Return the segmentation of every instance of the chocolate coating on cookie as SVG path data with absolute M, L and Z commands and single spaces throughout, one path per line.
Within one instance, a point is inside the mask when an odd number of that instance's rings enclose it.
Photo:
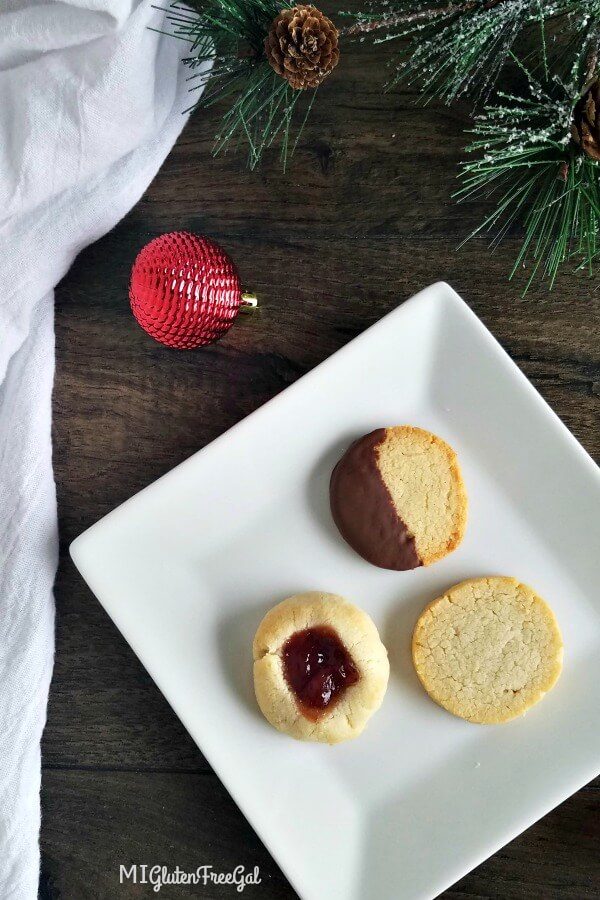
M 349 448 L 333 470 L 330 483 L 330 503 L 333 518 L 341 534 L 348 544 L 367 561 L 379 567 L 395 570 L 408 570 L 421 566 L 422 562 L 417 552 L 415 539 L 396 511 L 391 495 L 385 484 L 377 463 L 377 450 L 386 438 L 386 428 L 380 428 L 355 441 Z

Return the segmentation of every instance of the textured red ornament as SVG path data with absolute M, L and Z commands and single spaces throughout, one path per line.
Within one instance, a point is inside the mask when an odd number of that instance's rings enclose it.
M 204 237 L 199 237 L 187 232 L 173 232 L 161 236 L 148 243 L 139 253 L 132 268 L 129 296 L 133 313 L 140 326 L 157 341 L 172 348 L 189 349 L 206 345 L 220 338 L 232 325 L 240 309 L 242 298 L 239 278 L 232 262 L 218 245 Z

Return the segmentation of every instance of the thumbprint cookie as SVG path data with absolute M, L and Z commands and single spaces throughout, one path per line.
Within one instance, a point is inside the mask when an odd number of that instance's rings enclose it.
M 375 625 L 366 613 L 341 597 L 329 593 L 309 592 L 288 598 L 271 609 L 259 625 L 253 644 L 255 694 L 264 717 L 277 729 L 297 739 L 335 744 L 360 735 L 374 711 L 380 707 L 387 688 L 389 669 L 387 652 L 380 639 Z

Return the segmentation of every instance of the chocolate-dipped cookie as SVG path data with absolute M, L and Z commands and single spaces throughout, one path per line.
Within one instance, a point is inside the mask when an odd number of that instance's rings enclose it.
M 346 542 L 367 561 L 379 567 L 396 570 L 405 570 L 431 564 L 453 551 L 463 539 L 467 515 L 467 496 L 456 455 L 452 448 L 437 436 L 422 429 L 409 426 L 398 426 L 378 429 L 362 437 L 351 445 L 334 469 L 330 484 L 330 500 L 333 519 Z
M 491 724 L 505 722 L 522 715 L 542 698 L 556 683 L 562 668 L 563 644 L 560 630 L 552 610 L 534 590 L 511 577 L 494 577 L 470 579 L 453 587 L 426 607 L 415 627 L 412 644 L 413 663 L 418 676 L 426 691 L 436 703 L 455 715 L 476 723 Z
M 381 642 L 375 625 L 366 613 L 337 595 L 318 592 L 310 592 L 288 598 L 270 610 L 259 625 L 253 644 L 255 694 L 260 708 L 266 719 L 277 729 L 297 739 L 334 744 L 359 735 L 372 715 L 381 705 L 387 687 L 389 666 L 386 649 Z

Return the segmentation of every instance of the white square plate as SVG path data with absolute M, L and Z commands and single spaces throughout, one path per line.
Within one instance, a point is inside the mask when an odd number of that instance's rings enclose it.
M 449 286 L 439 283 L 418 294 L 227 433 L 103 519 L 75 541 L 70 550 L 77 566 L 299 893 L 305 900 L 409 900 L 433 897 L 599 773 L 600 762 L 600 471 L 480 322 Z M 565 667 L 557 687 L 525 717 L 501 726 L 474 726 L 436 707 L 419 686 L 410 659 L 410 633 L 423 606 L 449 586 L 470 576 L 508 573 L 534 586 L 555 609 L 565 641 Z M 385 702 L 360 739 L 333 747 L 298 743 L 276 732 L 260 716 L 252 693 L 251 640 L 264 612 L 283 597 L 315 588 L 342 594 L 372 614 L 390 654 L 391 676 Z M 471 500 L 466 540 L 454 554 L 430 568 L 398 573 L 373 568 L 352 552 L 337 534 L 328 510 L 328 481 L 333 465 L 350 441 L 377 426 L 410 423 L 438 433 L 458 451 Z

